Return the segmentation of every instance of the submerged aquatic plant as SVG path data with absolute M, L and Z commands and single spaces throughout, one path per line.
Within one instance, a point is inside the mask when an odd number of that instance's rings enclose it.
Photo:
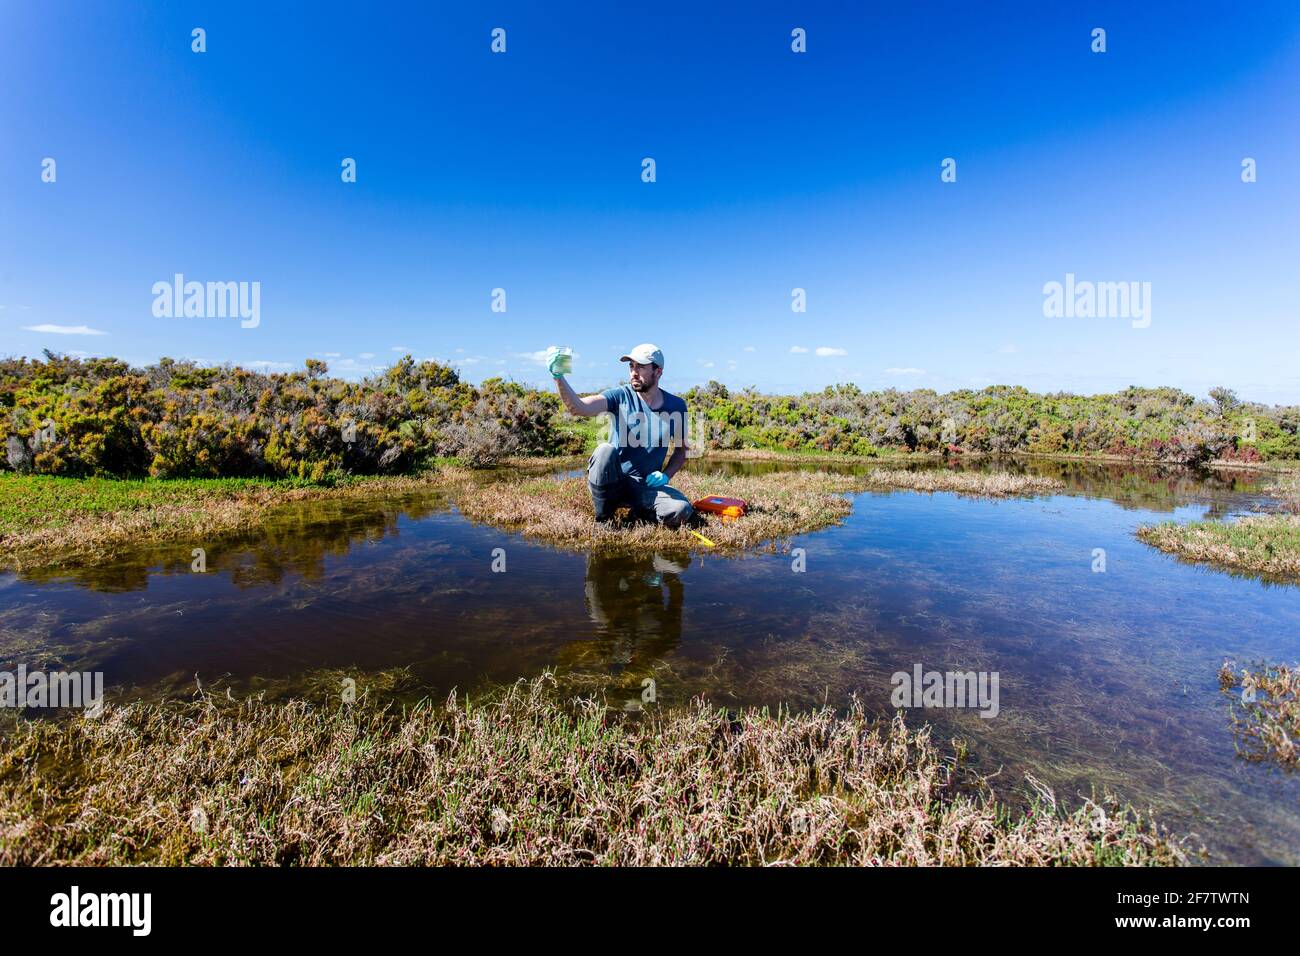
M 1300 668 L 1281 663 L 1269 665 L 1261 662 L 1236 672 L 1230 661 L 1224 661 L 1219 674 L 1221 692 L 1230 694 L 1240 687 L 1238 698 L 1232 709 L 1233 731 L 1238 752 L 1250 761 L 1269 761 L 1291 772 L 1300 767 Z

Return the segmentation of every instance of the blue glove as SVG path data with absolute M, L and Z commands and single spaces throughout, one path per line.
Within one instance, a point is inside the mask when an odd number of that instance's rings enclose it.
M 668 477 L 661 471 L 654 471 L 644 480 L 648 488 L 658 488 L 668 484 Z

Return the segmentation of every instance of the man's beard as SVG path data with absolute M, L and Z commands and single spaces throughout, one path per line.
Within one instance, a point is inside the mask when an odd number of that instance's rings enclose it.
M 650 386 L 644 380 L 632 380 L 630 383 L 632 388 L 636 391 L 641 392 L 645 391 Z

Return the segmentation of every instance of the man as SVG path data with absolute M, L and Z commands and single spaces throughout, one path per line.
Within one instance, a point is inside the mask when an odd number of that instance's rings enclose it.
M 564 405 L 574 416 L 591 417 L 608 412 L 613 415 L 608 441 L 599 445 L 589 461 L 588 482 L 597 521 L 609 522 L 620 505 L 630 506 L 635 517 L 655 520 L 672 529 L 690 521 L 694 510 L 684 494 L 667 484 L 686 461 L 686 401 L 658 388 L 664 365 L 664 353 L 652 344 L 641 344 L 619 359 L 629 363 L 629 384 L 608 389 L 601 394 L 579 397 L 563 377 L 563 357 L 557 353 L 549 355 L 548 365 Z M 664 460 L 671 444 L 672 452 L 665 465 Z

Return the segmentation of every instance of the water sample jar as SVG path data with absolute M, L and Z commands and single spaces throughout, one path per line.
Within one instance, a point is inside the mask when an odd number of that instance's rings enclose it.
M 573 352 L 570 347 L 557 347 L 558 359 L 559 359 L 555 366 L 557 374 L 568 375 L 572 373 L 572 360 Z

